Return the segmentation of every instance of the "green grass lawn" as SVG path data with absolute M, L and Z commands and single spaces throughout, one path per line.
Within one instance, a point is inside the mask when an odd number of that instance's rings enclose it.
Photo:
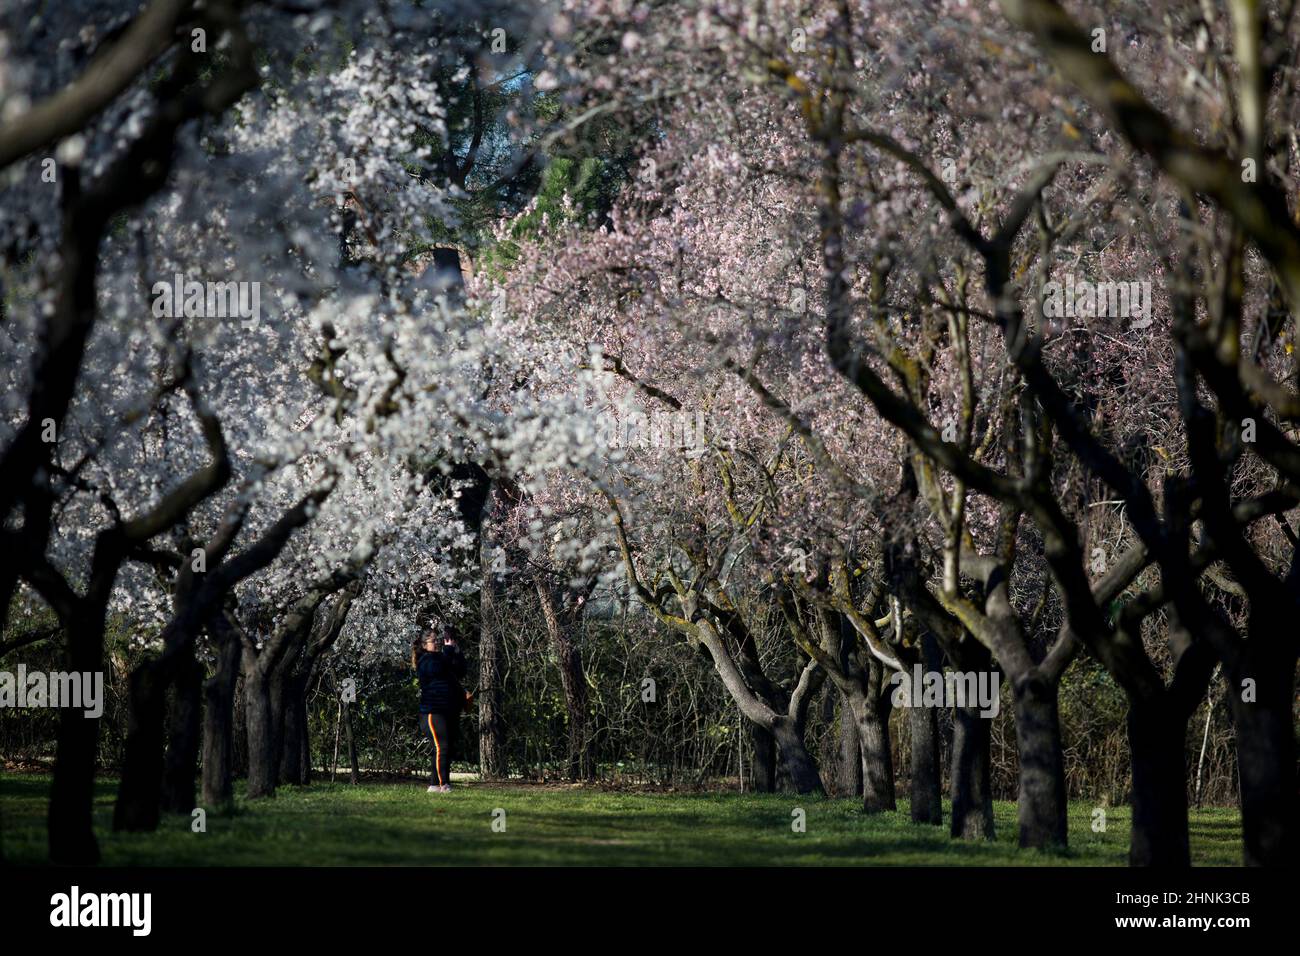
M 946 829 L 910 824 L 905 801 L 895 813 L 864 817 L 855 801 L 792 795 L 605 792 L 600 790 L 466 783 L 451 794 L 429 794 L 417 783 L 315 784 L 306 788 L 282 788 L 274 799 L 246 803 L 241 797 L 233 816 L 207 815 L 207 833 L 192 833 L 190 817 L 168 816 L 155 834 L 114 834 L 110 828 L 116 781 L 100 781 L 96 789 L 95 820 L 105 865 L 247 866 L 252 865 L 847 865 L 1059 865 L 1118 866 L 1126 864 L 1129 820 L 1128 807 L 1109 808 L 1105 833 L 1092 832 L 1090 804 L 1076 803 L 1070 807 L 1070 850 L 1059 855 L 1017 849 L 1014 803 L 996 804 L 997 842 L 976 844 L 949 840 Z M 0 848 L 6 863 L 43 863 L 46 859 L 45 820 L 49 775 L 0 774 Z M 1240 818 L 1235 808 L 1192 811 L 1191 836 L 1193 863 L 1204 865 L 1240 864 Z M 806 810 L 806 833 L 792 832 L 793 809 Z M 505 810 L 505 832 L 493 832 L 493 813 Z

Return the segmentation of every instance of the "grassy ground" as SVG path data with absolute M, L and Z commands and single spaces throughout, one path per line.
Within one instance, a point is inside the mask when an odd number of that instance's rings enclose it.
M 239 803 L 233 816 L 208 815 L 206 833 L 192 833 L 190 817 L 168 817 L 153 834 L 113 834 L 110 829 L 115 783 L 101 780 L 96 790 L 95 821 L 106 865 L 614 865 L 1125 865 L 1130 817 L 1126 807 L 1108 809 L 1105 833 L 1092 832 L 1090 804 L 1070 806 L 1070 850 L 1059 855 L 1017 849 L 1014 803 L 996 804 L 997 841 L 988 845 L 950 841 L 946 829 L 909 823 L 904 802 L 896 813 L 865 817 L 853 801 L 790 795 L 646 793 L 465 783 L 451 794 L 428 794 L 417 783 L 315 784 L 307 788 L 283 788 L 273 800 Z M 0 773 L 0 850 L 6 863 L 43 863 L 46 858 L 45 815 L 49 776 Z M 1193 810 L 1191 829 L 1193 863 L 1236 866 L 1240 861 L 1240 819 L 1235 809 Z M 806 810 L 806 833 L 792 832 L 793 809 Z M 493 832 L 493 814 L 505 810 L 505 832 Z

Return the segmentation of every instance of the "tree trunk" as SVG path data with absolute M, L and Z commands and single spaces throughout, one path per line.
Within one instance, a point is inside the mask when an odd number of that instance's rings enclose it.
M 250 800 L 274 796 L 276 782 L 276 772 L 279 753 L 274 744 L 271 689 L 269 676 L 255 665 L 246 670 L 244 684 L 245 721 L 247 738 L 248 770 L 247 796 Z
M 555 651 L 564 694 L 568 721 L 568 780 L 593 780 L 596 775 L 586 681 L 583 669 L 581 652 L 571 636 L 578 624 L 573 614 L 561 613 L 562 596 L 557 597 L 545 581 L 539 580 L 536 587 L 551 642 Z
M 169 742 L 166 756 L 162 792 L 162 808 L 164 812 L 190 814 L 196 805 L 196 796 L 201 727 L 203 668 L 194 657 L 192 644 L 183 660 L 179 662 L 173 686 L 173 693 L 169 715 Z
M 750 769 L 750 787 L 753 792 L 770 793 L 775 792 L 776 780 L 776 748 L 775 739 L 771 731 L 756 722 L 747 720 L 753 751 L 753 757 Z
M 951 754 L 950 781 L 952 807 L 951 836 L 958 839 L 993 840 L 995 835 L 991 781 L 991 742 L 992 720 L 981 716 L 977 707 L 954 707 L 953 741 Z
M 913 823 L 942 825 L 942 779 L 938 709 L 931 707 L 911 707 L 908 714 L 911 743 L 910 816 Z M 930 633 L 924 633 L 921 638 L 922 663 L 927 671 L 937 671 L 942 667 L 942 662 L 935 639 Z
M 1130 702 L 1127 724 L 1132 766 L 1132 822 L 1130 846 L 1130 866 L 1189 867 L 1190 863 L 1185 755 L 1186 717 L 1178 715 L 1170 702 L 1161 700 L 1149 702 Z
M 573 780 L 595 780 L 596 769 L 588 710 L 586 683 L 579 651 L 570 644 L 568 653 L 562 656 L 559 663 L 565 695 L 568 724 L 568 779 Z
M 863 772 L 863 808 L 866 813 L 873 813 L 896 810 L 896 802 L 890 737 L 887 712 L 882 719 L 879 709 L 868 706 L 863 709 L 863 718 L 859 722 L 859 733 Z
M 863 808 L 865 813 L 873 813 L 896 810 L 896 799 L 889 722 L 893 696 L 883 690 L 887 682 L 885 665 L 873 659 L 869 662 L 865 693 L 852 702 L 858 722 L 858 731 L 863 771 Z
M 194 661 L 195 629 L 203 625 L 193 614 L 178 612 L 163 630 L 162 638 L 163 648 L 159 655 L 138 665 L 129 678 L 129 717 L 118 796 L 114 811 L 113 828 L 117 831 L 151 831 L 157 828 L 163 803 L 165 725 L 167 689 L 186 675 L 186 670 Z M 188 741 L 182 741 L 171 765 L 177 777 L 185 775 L 184 761 L 189 760 L 192 769 L 198 746 L 198 716 L 196 712 L 191 716 L 182 715 L 184 721 L 194 720 Z M 193 782 L 192 778 L 187 787 L 180 783 L 181 790 L 188 789 L 192 810 Z M 192 684 L 184 693 L 197 692 Z M 194 756 L 188 756 L 192 747 Z
M 282 659 L 279 666 L 272 667 L 268 676 L 269 704 L 269 756 L 272 791 L 282 783 L 281 772 L 281 762 L 283 757 L 286 705 L 288 695 L 289 663 Z
M 1018 808 L 1019 844 L 1022 848 L 1065 848 L 1068 844 L 1067 809 L 1063 751 L 1058 712 L 1058 687 L 1036 672 L 1014 681 L 1014 708 L 1020 767 Z
M 489 780 L 504 779 L 508 774 L 508 767 L 503 716 L 501 650 L 496 608 L 497 582 L 488 565 L 484 548 L 480 597 L 479 690 L 476 697 L 479 723 L 480 770 L 483 778 Z
M 809 692 L 814 694 L 817 687 L 805 685 L 797 700 L 784 702 L 794 713 L 782 712 L 771 697 L 763 697 L 751 689 L 722 635 L 711 623 L 702 622 L 697 633 L 704 649 L 709 655 L 726 691 L 735 702 L 742 716 L 771 730 L 780 760 L 780 769 L 786 772 L 795 791 L 801 793 L 825 793 L 819 772 L 804 742 L 803 733 Z M 767 683 L 760 672 L 753 676 L 757 683 Z
M 118 797 L 114 809 L 113 827 L 114 831 L 151 831 L 156 829 L 160 820 L 161 792 L 164 769 L 164 721 L 166 709 L 166 682 L 157 658 L 139 664 L 129 677 L 129 714 L 127 735 Z
M 863 795 L 863 764 L 857 722 L 847 695 L 840 692 L 840 748 L 839 775 L 837 783 L 837 792 L 841 795 L 852 797 Z
M 295 672 L 284 678 L 282 703 L 283 723 L 280 770 L 280 782 L 287 785 L 307 785 L 309 778 L 307 739 L 306 693 L 309 674 Z
M 86 718 L 83 712 L 65 708 L 60 710 L 59 716 L 56 757 L 47 822 L 50 860 L 53 864 L 92 865 L 99 863 L 100 855 L 92 824 L 92 813 L 100 720 Z M 105 609 L 101 606 L 92 606 L 74 617 L 66 632 L 65 669 L 72 673 L 102 673 L 104 669 L 103 637 Z
M 232 633 L 223 633 L 218 651 L 216 672 L 204 683 L 202 786 L 202 797 L 205 807 L 226 813 L 233 805 L 234 748 L 234 700 L 239 671 L 241 648 L 237 636 Z
M 346 741 L 350 772 L 350 784 L 357 785 L 360 781 L 358 754 L 354 736 L 351 712 L 351 705 L 346 701 L 342 703 L 343 713 L 343 722 Z
M 1293 866 L 1300 848 L 1297 830 L 1296 750 L 1292 720 L 1292 697 L 1296 663 L 1294 656 L 1264 666 L 1253 659 L 1248 649 L 1230 675 L 1229 696 L 1235 729 L 1242 811 L 1245 865 L 1258 866 Z M 1246 679 L 1254 679 L 1255 700 L 1242 701 Z
M 794 719 L 787 716 L 778 716 L 772 728 L 772 735 L 784 766 L 790 777 L 791 785 L 797 793 L 824 793 L 818 770 L 807 749 L 803 738 L 802 729 Z
M 232 770 L 234 779 L 247 778 L 249 766 L 247 718 L 247 692 L 246 683 L 242 671 L 236 681 L 236 691 L 234 701 L 234 724 L 232 738 Z
M 312 779 L 312 768 L 311 745 L 307 711 L 306 692 L 300 698 L 301 708 L 300 725 L 301 729 L 298 738 L 300 745 L 300 758 L 301 768 L 300 785 L 305 786 L 310 784 Z
M 909 726 L 911 734 L 911 759 L 910 814 L 912 822 L 940 826 L 942 822 L 942 794 L 938 723 L 938 711 L 931 707 L 914 707 L 909 710 Z

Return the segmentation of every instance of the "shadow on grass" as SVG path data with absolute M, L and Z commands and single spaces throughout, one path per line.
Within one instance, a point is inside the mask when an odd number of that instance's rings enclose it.
M 674 794 L 538 788 L 469 783 L 448 794 L 427 794 L 419 783 L 320 784 L 282 788 L 274 799 L 248 801 L 239 787 L 233 814 L 208 813 L 202 833 L 189 815 L 168 816 L 153 834 L 112 833 L 110 824 L 117 783 L 103 779 L 96 784 L 95 821 L 106 864 L 131 866 L 474 865 L 733 865 L 1122 866 L 1127 860 L 1128 818 L 1122 807 L 1111 814 L 1108 832 L 1091 832 L 1091 807 L 1080 803 L 1070 807 L 1071 848 L 1055 852 L 1025 851 L 1016 847 L 1015 804 L 997 804 L 998 839 L 978 842 L 952 841 L 945 826 L 911 824 L 905 800 L 894 813 L 864 815 L 856 801 L 783 794 Z M 10 863 L 42 863 L 46 859 L 45 816 L 49 776 L 0 774 L 4 852 Z M 1230 866 L 1239 860 L 1239 822 L 1234 810 L 1194 811 L 1191 830 L 1195 862 Z M 792 829 L 795 808 L 804 810 L 805 831 Z

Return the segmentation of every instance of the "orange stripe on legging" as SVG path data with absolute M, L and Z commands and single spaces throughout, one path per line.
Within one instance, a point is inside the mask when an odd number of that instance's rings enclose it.
M 435 771 L 438 777 L 439 785 L 443 785 L 440 768 L 440 759 L 441 749 L 432 718 L 431 712 L 428 716 L 429 729 L 435 744 Z

